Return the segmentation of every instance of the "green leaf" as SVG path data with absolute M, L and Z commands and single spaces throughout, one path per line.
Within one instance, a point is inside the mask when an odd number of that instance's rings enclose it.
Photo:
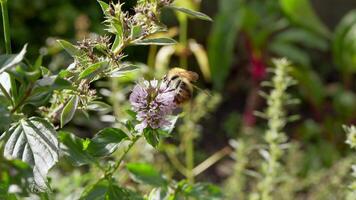
M 301 92 L 305 97 L 307 99 L 311 102 L 316 106 L 321 106 L 325 100 L 326 93 L 326 89 L 322 81 L 316 72 L 312 71 L 311 69 L 293 68 L 294 69 L 290 72 L 293 76 L 298 82 L 298 86 L 300 86 Z
M 345 73 L 356 72 L 356 15 L 356 10 L 354 10 L 349 12 L 346 16 L 342 18 L 341 22 L 337 25 L 336 29 L 332 43 L 333 47 L 333 55 L 335 62 L 340 70 Z
M 199 12 L 184 8 L 180 7 L 172 6 L 167 6 L 170 8 L 176 11 L 182 12 L 192 17 L 198 18 L 206 21 L 213 21 L 209 16 L 203 13 Z
M 104 199 L 111 200 L 143 200 L 143 198 L 138 194 L 132 191 L 118 186 L 113 182 L 109 180 L 105 179 L 102 179 L 95 184 L 85 189 L 80 198 L 80 200 L 100 200 Z
M 319 34 L 327 38 L 329 37 L 330 33 L 326 26 L 323 24 L 315 13 L 309 1 L 310 0 L 279 0 L 279 3 L 282 9 L 285 13 L 291 20 L 297 24 L 314 31 Z
M 56 75 L 52 75 L 54 76 L 48 76 L 36 81 L 35 84 L 34 88 L 32 92 L 32 95 L 39 93 L 50 92 L 54 90 L 71 89 L 72 89 L 72 83 L 67 80 L 60 77 Z
M 328 46 L 328 43 L 324 38 L 320 37 L 312 32 L 303 29 L 293 28 L 292 28 L 277 34 L 275 38 L 278 42 L 291 43 L 298 45 L 301 44 L 307 47 L 316 48 L 323 51 L 327 50 Z
M 127 139 L 128 137 L 125 132 L 120 129 L 116 128 L 105 128 L 97 133 L 88 145 L 87 150 L 90 154 L 96 157 L 107 156 L 111 154 L 118 148 L 122 141 Z
M 155 148 L 158 146 L 160 140 L 158 132 L 154 130 L 151 128 L 146 128 L 143 130 L 144 136 L 147 142 Z
M 279 41 L 274 41 L 276 42 L 272 42 L 269 47 L 272 52 L 282 57 L 286 57 L 296 63 L 300 64 L 304 66 L 309 66 L 310 64 L 310 59 L 308 54 L 297 46 L 290 43 Z
M 4 72 L 6 70 L 20 63 L 23 59 L 26 53 L 27 45 L 27 43 L 18 54 L 4 55 L 0 55 L 0 74 Z
M 80 73 L 79 78 L 80 79 L 89 78 L 93 78 L 98 74 L 103 71 L 103 70 L 108 64 L 108 62 L 106 61 L 102 61 L 91 65 L 85 69 L 85 70 Z
M 236 43 L 235 42 L 237 34 L 242 24 L 244 16 L 244 12 L 242 4 L 239 0 L 219 0 L 219 13 L 214 21 L 211 33 L 209 37 L 208 46 L 208 54 L 210 66 L 211 76 L 213 83 L 215 89 L 221 90 L 225 84 L 225 80 L 229 74 L 232 63 L 234 56 L 233 50 Z
M 89 103 L 87 107 L 88 110 L 96 111 L 102 113 L 107 113 L 111 111 L 112 111 L 112 107 L 109 105 L 103 102 L 99 101 L 93 101 Z
M 58 161 L 59 154 L 58 153 L 59 147 L 59 143 L 56 136 L 56 132 L 51 124 L 47 121 L 41 118 L 37 117 L 33 117 L 28 119 L 23 119 L 13 126 L 6 132 L 4 134 L 1 139 L 6 139 L 6 142 L 4 150 L 4 156 L 8 159 L 19 159 L 29 164 L 33 169 L 34 182 L 35 186 L 39 191 L 43 191 L 47 189 L 47 182 L 46 177 L 48 172 Z
M 131 30 L 131 38 L 134 39 L 140 37 L 142 34 L 142 27 L 140 26 L 133 26 Z
M 121 44 L 122 40 L 122 35 L 120 34 L 116 34 L 115 37 L 115 39 L 111 47 L 111 50 L 114 52 L 116 52 L 119 48 Z
M 183 193 L 186 198 L 192 198 L 202 200 L 222 200 L 223 196 L 221 190 L 216 186 L 212 184 L 208 183 L 197 183 L 193 185 L 190 184 L 185 180 L 178 182 L 178 187 Z
M 170 38 L 151 38 L 149 39 L 145 39 L 137 41 L 132 44 L 136 45 L 173 45 L 177 43 L 176 41 Z
M 91 163 L 95 160 L 84 148 L 85 140 L 75 136 L 74 134 L 67 132 L 62 131 L 60 132 L 59 133 L 59 139 L 63 145 L 61 145 L 61 150 L 64 154 L 71 162 L 74 166 L 79 166 Z
M 128 65 L 125 65 L 119 68 L 115 69 L 112 71 L 111 71 L 109 76 L 112 77 L 121 77 L 125 75 L 126 73 L 130 73 L 131 72 L 139 69 L 139 67 L 135 65 L 130 64 L 126 64 Z
M 108 11 L 109 7 L 109 5 L 108 4 L 102 1 L 98 0 L 98 4 L 99 3 L 102 10 L 105 15 Z
M 73 57 L 75 56 L 79 56 L 80 54 L 80 50 L 72 44 L 70 42 L 63 40 L 57 40 L 57 41 L 64 49 L 65 50 Z
M 73 118 L 78 106 L 79 102 L 79 96 L 77 95 L 75 95 L 71 97 L 71 98 L 67 103 L 63 109 L 61 114 L 61 118 L 60 122 L 61 126 L 62 127 L 69 122 Z
M 0 119 L 0 131 L 7 130 L 9 127 L 11 123 L 11 115 L 9 110 L 5 107 L 1 105 L 0 106 L 0 114 L 1 112 Z
M 135 181 L 143 184 L 147 184 L 158 187 L 162 186 L 166 186 L 167 184 L 166 180 L 163 178 L 159 172 L 155 170 L 155 168 L 151 165 L 143 163 L 128 163 L 126 166 L 132 177 Z

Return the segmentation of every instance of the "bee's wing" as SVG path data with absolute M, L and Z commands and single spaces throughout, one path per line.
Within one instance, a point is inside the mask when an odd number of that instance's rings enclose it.
M 198 80 L 199 76 L 196 72 L 190 71 L 188 71 L 184 73 L 184 76 L 186 76 L 188 80 L 193 81 L 194 82 Z

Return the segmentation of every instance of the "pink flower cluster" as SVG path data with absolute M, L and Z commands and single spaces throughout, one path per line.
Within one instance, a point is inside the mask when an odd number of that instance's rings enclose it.
M 160 82 L 156 80 L 152 80 L 150 81 L 144 81 L 136 85 L 133 90 L 130 96 L 130 102 L 134 111 L 138 113 L 136 117 L 140 123 L 134 127 L 138 132 L 142 132 L 146 127 L 150 127 L 154 129 L 165 127 L 170 125 L 170 123 L 167 119 L 167 116 L 171 114 L 176 107 L 176 104 L 174 103 L 175 91 L 166 85 L 165 82 Z

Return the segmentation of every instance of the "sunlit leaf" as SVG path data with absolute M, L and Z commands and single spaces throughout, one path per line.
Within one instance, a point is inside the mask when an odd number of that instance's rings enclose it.
M 185 8 L 173 6 L 170 6 L 168 7 L 176 11 L 182 12 L 188 15 L 189 16 L 196 18 L 197 18 L 208 21 L 212 21 L 212 19 L 207 15 L 203 13 L 195 11 Z
M 129 64 L 128 65 L 120 67 L 120 68 L 115 69 L 112 71 L 111 71 L 109 76 L 112 77 L 121 77 L 125 75 L 126 73 L 130 73 L 131 72 L 139 69 L 139 67 L 135 65 Z
M 28 119 L 23 119 L 13 126 L 7 131 L 3 134 L 2 138 L 6 139 L 6 142 L 4 150 L 4 156 L 8 159 L 19 159 L 27 163 L 32 166 L 33 170 L 34 182 L 35 186 L 39 191 L 43 191 L 47 189 L 47 182 L 46 177 L 48 172 L 58 161 L 59 154 L 58 156 L 59 145 L 54 128 L 49 122 L 41 118 L 37 117 L 33 117 Z
M 26 55 L 27 43 L 18 54 L 13 54 L 7 55 L 9 54 L 1 55 L 0 56 L 0 74 L 4 72 L 6 70 L 20 63 L 23 60 L 25 53 Z
M 108 4 L 103 1 L 98 0 L 98 4 L 99 3 L 102 10 L 104 14 L 107 13 L 109 8 L 109 4 Z
M 112 107 L 110 105 L 100 101 L 93 101 L 89 103 L 87 107 L 88 110 L 96 111 L 102 113 L 107 113 L 111 111 L 112 109 Z
M 71 97 L 71 98 L 66 104 L 62 111 L 61 116 L 60 122 L 62 127 L 69 122 L 73 118 L 78 106 L 79 102 L 79 96 L 75 95 Z
M 79 79 L 90 78 L 94 78 L 98 73 L 102 72 L 104 68 L 108 65 L 108 62 L 106 61 L 103 61 L 96 63 L 89 66 L 83 71 L 79 74 Z
M 168 183 L 166 181 L 156 169 L 151 165 L 143 163 L 128 163 L 126 166 L 131 175 L 134 180 L 140 183 L 144 184 L 148 184 L 154 186 L 164 186 Z
M 197 60 L 201 71 L 206 81 L 210 81 L 211 77 L 209 62 L 208 58 L 207 53 L 202 45 L 198 44 L 195 40 L 190 40 L 189 42 L 189 46 L 192 52 Z
M 134 42 L 133 44 L 138 45 L 173 45 L 177 43 L 176 41 L 170 38 L 151 38 L 149 39 L 145 39 Z
M 79 49 L 69 42 L 64 40 L 57 40 L 58 43 L 72 56 L 78 56 L 80 55 L 80 51 Z

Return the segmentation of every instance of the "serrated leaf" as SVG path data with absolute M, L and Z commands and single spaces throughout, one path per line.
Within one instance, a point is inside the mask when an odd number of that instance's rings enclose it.
M 137 41 L 132 44 L 136 45 L 173 45 L 177 43 L 176 41 L 170 38 L 148 38 L 150 39 L 145 39 Z
M 192 17 L 198 18 L 206 21 L 213 21 L 209 16 L 203 13 L 195 11 L 185 8 L 173 6 L 167 6 L 170 8 L 176 11 L 182 12 Z
M 158 187 L 163 186 L 164 186 L 168 183 L 166 181 L 156 169 L 151 165 L 143 163 L 128 163 L 126 166 L 131 175 L 134 180 L 140 183 L 147 184 Z
M 47 183 L 46 177 L 48 172 L 58 161 L 58 157 L 59 143 L 56 136 L 56 132 L 51 124 L 47 121 L 41 118 L 37 117 L 32 117 L 32 118 L 20 120 L 17 124 L 13 126 L 4 134 L 7 139 L 4 150 L 4 156 L 8 159 L 19 159 L 29 164 L 33 169 L 34 183 L 36 187 L 39 191 L 43 191 L 47 189 Z
M 85 69 L 85 70 L 80 73 L 79 78 L 80 79 L 89 78 L 93 78 L 105 68 L 108 64 L 108 62 L 104 61 L 102 61 L 91 65 Z
M 107 156 L 111 154 L 118 148 L 122 141 L 123 141 L 128 138 L 128 137 L 125 132 L 120 129 L 116 128 L 105 128 L 97 133 L 88 145 L 87 150 L 90 154 L 96 157 Z
M 138 194 L 132 191 L 118 186 L 113 182 L 110 181 L 106 179 L 101 180 L 95 184 L 90 186 L 85 189 L 80 198 L 80 200 L 97 200 L 101 199 L 116 200 L 143 200 L 143 198 Z
M 26 55 L 27 43 L 18 54 L 2 55 L 0 55 L 0 74 L 4 72 L 6 70 L 20 63 L 23 60 L 25 53 Z
M 71 98 L 67 103 L 63 109 L 61 114 L 61 118 L 60 122 L 61 126 L 62 127 L 69 122 L 73 118 L 78 106 L 79 102 L 79 96 L 77 95 L 75 95 L 71 97 Z
M 59 139 L 61 142 L 61 149 L 66 157 L 70 160 L 73 165 L 78 166 L 84 165 L 90 163 L 94 161 L 94 158 L 86 151 L 85 150 L 84 146 L 85 142 L 84 140 L 80 138 L 75 136 L 74 134 L 67 132 L 61 131 L 59 134 Z
M 80 55 L 80 51 L 79 49 L 69 42 L 64 40 L 57 40 L 57 41 L 64 49 L 66 51 L 72 56 L 74 56 L 72 57 L 76 56 Z

